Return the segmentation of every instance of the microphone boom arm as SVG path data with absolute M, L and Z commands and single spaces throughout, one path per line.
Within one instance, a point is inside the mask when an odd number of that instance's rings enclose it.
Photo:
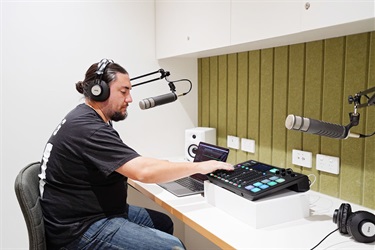
M 132 81 L 146 77 L 159 73 L 160 73 L 160 76 L 159 77 L 148 80 L 143 81 L 135 84 L 132 84 L 132 87 L 134 87 L 142 85 L 155 81 L 160 80 L 165 78 L 168 83 L 169 87 L 170 87 L 170 91 L 174 93 L 176 90 L 174 83 L 184 81 L 186 81 L 190 83 L 190 86 L 188 91 L 183 93 L 177 96 L 183 96 L 189 93 L 192 89 L 192 82 L 188 79 L 183 79 L 172 81 L 171 82 L 168 78 L 169 75 L 170 77 L 170 72 L 163 69 L 159 69 L 159 70 L 142 75 L 135 77 L 131 78 L 130 81 Z
M 165 79 L 168 83 L 171 93 L 160 96 L 153 97 L 144 99 L 145 100 L 140 101 L 139 106 L 140 104 L 141 109 L 147 109 L 156 106 L 171 102 L 177 100 L 178 97 L 183 96 L 189 93 L 192 89 L 192 82 L 188 79 L 181 79 L 173 81 L 168 80 L 168 76 L 170 76 L 170 72 L 168 71 L 164 71 L 163 69 L 159 69 L 159 70 L 142 75 L 130 79 L 131 82 L 132 81 L 153 75 L 159 73 L 161 73 L 159 77 L 147 80 L 134 84 L 132 84 L 132 87 L 134 87 L 142 85 L 165 78 Z M 174 83 L 178 82 L 182 82 L 180 81 L 186 81 L 190 83 L 190 88 L 185 92 L 181 94 L 178 95 L 174 92 L 176 92 L 176 88 L 174 84 Z
M 366 90 L 362 91 L 361 91 L 355 94 L 354 97 L 351 95 L 349 95 L 348 100 L 349 104 L 350 104 L 354 103 L 354 107 L 357 108 L 367 107 L 375 104 L 375 87 L 373 87 Z M 367 103 L 361 104 L 361 97 L 364 96 L 368 99 Z M 367 94 L 371 93 L 374 92 L 374 93 L 370 98 Z
M 349 131 L 351 127 L 356 126 L 360 123 L 359 122 L 360 115 L 358 112 L 358 108 L 368 107 L 374 105 L 375 105 L 375 87 L 372 87 L 368 89 L 357 93 L 353 96 L 349 94 L 348 99 L 349 104 L 355 103 L 354 104 L 354 112 L 350 112 L 349 114 L 350 122 L 346 127 Z M 367 98 L 367 103 L 365 103 L 361 104 L 361 97 L 364 96 Z M 367 137 L 374 136 L 375 132 L 374 133 L 367 135 L 361 135 L 361 137 Z M 368 94 L 374 92 L 374 94 L 370 97 L 369 98 Z
M 159 73 L 160 73 L 160 77 L 148 80 L 146 80 L 142 82 L 135 84 L 132 85 L 132 87 L 134 87 L 145 84 L 151 82 L 155 81 L 160 80 L 170 75 L 170 72 L 168 71 L 164 71 L 164 69 L 159 69 L 159 70 L 152 72 L 139 76 L 130 79 L 130 81 L 131 81 L 139 79 L 152 75 Z

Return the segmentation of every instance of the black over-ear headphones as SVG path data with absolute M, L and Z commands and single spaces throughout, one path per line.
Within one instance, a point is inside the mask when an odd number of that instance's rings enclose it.
M 89 84 L 88 89 L 88 94 L 90 98 L 92 100 L 101 102 L 107 100 L 110 94 L 109 84 L 102 79 L 106 69 L 109 64 L 113 63 L 113 60 L 103 59 L 98 63 L 98 68 L 96 72 L 96 79 Z
M 346 203 L 342 203 L 339 209 L 335 209 L 333 217 L 333 222 L 337 224 L 340 233 L 344 234 L 348 234 L 352 236 L 356 241 L 364 243 L 369 243 L 375 241 L 375 215 L 369 212 L 365 211 L 359 211 L 352 213 L 350 204 Z

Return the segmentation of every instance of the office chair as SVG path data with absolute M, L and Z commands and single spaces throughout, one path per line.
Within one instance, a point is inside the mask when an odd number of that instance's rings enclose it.
M 28 165 L 20 171 L 16 178 L 15 183 L 15 189 L 16 195 L 24 217 L 27 226 L 29 241 L 29 250 L 46 250 L 45 233 L 42 210 L 40 203 L 39 183 L 40 163 L 36 162 Z

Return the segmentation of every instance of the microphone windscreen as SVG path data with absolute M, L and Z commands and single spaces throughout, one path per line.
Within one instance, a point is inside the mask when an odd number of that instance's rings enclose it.
M 161 105 L 172 102 L 176 100 L 177 100 L 177 96 L 173 91 L 172 93 L 168 93 L 163 95 L 152 97 L 144 99 L 141 101 L 139 103 L 140 108 L 144 110 L 144 109 L 148 109 L 156 106 Z
M 300 116 L 296 116 L 292 114 L 289 114 L 286 119 L 285 122 L 285 127 L 290 130 L 292 129 L 295 130 L 307 131 L 309 128 L 310 124 L 310 120 L 307 118 L 302 117 Z
M 142 110 L 147 109 L 151 107 L 155 106 L 155 103 L 153 98 L 148 98 L 144 99 L 139 102 L 139 106 Z

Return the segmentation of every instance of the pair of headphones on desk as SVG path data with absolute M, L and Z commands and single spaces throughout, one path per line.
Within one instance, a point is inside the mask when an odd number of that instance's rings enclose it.
M 115 62 L 113 60 L 103 59 L 98 63 L 98 68 L 95 73 L 96 73 L 96 79 L 89 84 L 88 89 L 88 94 L 91 99 L 95 101 L 103 102 L 103 101 L 107 100 L 110 94 L 110 89 L 108 83 L 103 80 L 103 76 L 108 65 Z
M 333 222 L 337 224 L 339 232 L 343 234 L 348 234 L 353 237 L 356 241 L 364 243 L 370 243 L 375 241 L 375 215 L 371 213 L 366 211 L 362 211 L 352 212 L 350 204 L 346 203 L 342 203 L 339 208 L 334 211 Z

